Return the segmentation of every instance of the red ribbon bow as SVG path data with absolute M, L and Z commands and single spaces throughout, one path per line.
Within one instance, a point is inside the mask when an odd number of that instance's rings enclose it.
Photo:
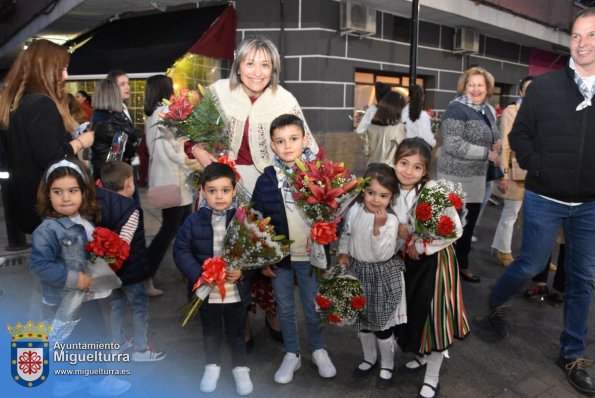
M 206 260 L 203 264 L 203 272 L 194 285 L 192 290 L 194 291 L 203 284 L 207 284 L 213 287 L 216 285 L 222 298 L 225 299 L 226 293 L 224 284 L 226 275 L 225 271 L 227 266 L 226 262 L 220 257 L 214 257 Z
M 310 234 L 310 237 L 317 243 L 322 245 L 326 245 L 332 242 L 337 240 L 337 224 L 339 219 L 338 217 L 335 221 L 331 222 L 320 221 L 315 223 L 312 227 Z

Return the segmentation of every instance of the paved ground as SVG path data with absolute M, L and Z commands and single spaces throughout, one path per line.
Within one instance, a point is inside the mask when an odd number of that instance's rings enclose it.
M 454 345 L 442 367 L 440 396 L 456 398 L 497 397 L 502 398 L 525 397 L 580 397 L 567 383 L 563 374 L 555 365 L 562 322 L 562 309 L 544 302 L 529 302 L 518 296 L 512 302 L 511 320 L 513 328 L 508 339 L 497 342 L 490 335 L 474 328 L 468 339 Z M 260 311 L 253 319 L 255 345 L 249 359 L 254 387 L 253 397 L 415 397 L 423 379 L 423 374 L 411 376 L 397 375 L 395 386 L 387 391 L 375 390 L 373 377 L 361 381 L 352 379 L 351 372 L 360 359 L 360 347 L 355 332 L 348 328 L 327 327 L 326 337 L 330 354 L 338 370 L 337 376 L 331 380 L 320 379 L 311 360 L 305 328 L 301 327 L 301 341 L 303 349 L 303 362 L 292 383 L 285 385 L 274 384 L 273 376 L 284 354 L 283 347 L 271 339 L 263 323 L 263 315 Z M 162 362 L 125 365 L 134 371 L 128 378 L 134 386 L 124 397 L 156 397 L 160 396 L 185 397 L 202 396 L 198 388 L 204 364 L 202 355 L 201 328 L 197 319 L 188 328 L 181 328 L 176 310 L 185 302 L 185 285 L 168 252 L 156 278 L 156 285 L 165 291 L 164 297 L 151 298 L 150 319 L 150 339 L 169 355 Z M 3 249 L 7 241 L 3 215 L 0 211 L 0 289 L 4 292 L 0 299 L 0 325 L 38 319 L 33 304 L 39 302 L 39 291 L 28 269 L 28 252 L 7 252 Z M 489 247 L 501 208 L 489 205 L 477 230 L 478 240 L 471 254 L 473 271 L 483 278 L 481 284 L 463 284 L 465 301 L 469 318 L 483 312 L 490 287 L 502 271 Z M 28 391 L 11 381 L 7 348 L 10 336 L 7 332 L 3 337 L 0 333 L 0 388 L 6 397 L 51 396 L 51 381 Z M 218 388 L 212 397 L 235 396 L 235 388 L 231 374 L 229 357 L 226 352 Z M 151 239 L 159 228 L 160 213 L 146 208 L 145 217 L 147 239 Z M 412 356 L 398 352 L 396 356 L 397 367 Z M 595 357 L 591 340 L 586 351 L 588 357 Z M 358 156 L 354 161 L 357 170 L 363 164 Z M 325 145 L 332 148 L 330 138 Z M 77 393 L 70 396 L 85 396 Z

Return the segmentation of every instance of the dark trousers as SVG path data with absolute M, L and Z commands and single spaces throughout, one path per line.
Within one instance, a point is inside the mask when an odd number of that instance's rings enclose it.
M 462 236 L 455 242 L 455 248 L 459 269 L 468 269 L 469 265 L 468 259 L 471 246 L 471 241 L 481 208 L 481 203 L 467 203 L 466 206 L 467 212 L 466 219 L 466 223 L 464 227 Z
M 554 278 L 553 283 L 553 288 L 560 292 L 565 292 L 565 273 L 564 269 L 565 249 L 565 244 L 560 244 L 559 252 L 558 256 L 557 267 Z M 547 279 L 551 260 L 550 256 L 543 271 L 534 277 L 531 281 L 538 282 L 543 282 L 547 283 Z
M 231 351 L 232 367 L 239 367 L 247 366 L 245 339 L 245 328 L 246 306 L 240 302 L 227 304 L 215 304 L 203 303 L 199 311 L 203 328 L 203 338 L 206 361 L 206 364 L 220 364 L 220 349 L 222 336 L 225 333 Z
M 164 209 L 162 209 L 162 223 L 160 229 L 149 245 L 147 255 L 152 278 L 154 276 L 168 249 L 176 234 L 179 227 L 185 219 L 191 212 L 191 205 L 184 205 L 186 206 L 181 206 Z

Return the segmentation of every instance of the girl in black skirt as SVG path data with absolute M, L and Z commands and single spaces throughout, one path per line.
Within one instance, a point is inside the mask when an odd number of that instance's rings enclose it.
M 439 373 L 443 357 L 456 338 L 462 339 L 470 332 L 464 307 L 455 252 L 452 245 L 462 234 L 462 223 L 454 205 L 445 208 L 444 213 L 453 221 L 451 238 L 423 239 L 415 234 L 416 216 L 419 197 L 423 190 L 435 187 L 437 182 L 429 180 L 428 168 L 431 157 L 431 147 L 421 138 L 404 139 L 397 149 L 395 164 L 395 171 L 399 184 L 399 195 L 393 207 L 399 220 L 399 234 L 400 242 L 396 245 L 405 251 L 405 284 L 407 292 L 407 323 L 398 327 L 398 344 L 404 352 L 412 352 L 417 354 L 416 358 L 402 367 L 399 372 L 412 373 L 426 368 L 424 382 L 418 397 L 428 398 L 437 396 L 439 389 Z M 463 207 L 460 202 L 457 207 Z

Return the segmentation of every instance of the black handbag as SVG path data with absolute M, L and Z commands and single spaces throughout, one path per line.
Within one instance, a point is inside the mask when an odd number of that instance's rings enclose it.
M 488 168 L 486 177 L 486 181 L 491 181 L 498 180 L 504 177 L 504 175 L 503 171 L 500 166 L 498 166 L 494 165 L 494 163 L 490 161 L 488 164 Z

